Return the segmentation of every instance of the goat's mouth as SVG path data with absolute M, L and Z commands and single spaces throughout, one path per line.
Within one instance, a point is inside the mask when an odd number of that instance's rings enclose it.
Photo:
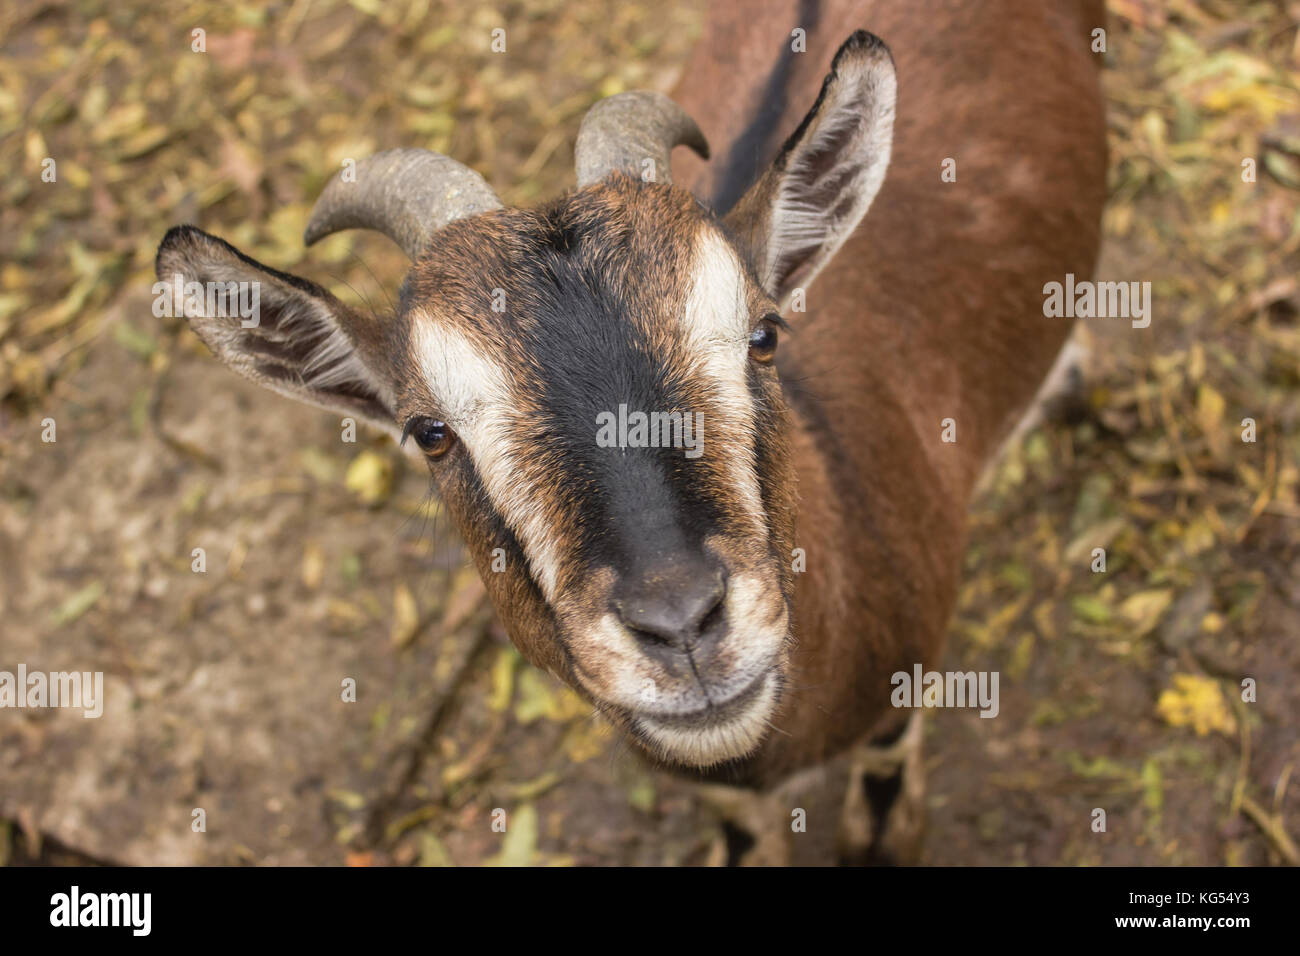
M 724 700 L 708 700 L 702 707 L 677 710 L 636 711 L 627 713 L 626 718 L 634 734 L 651 753 L 668 762 L 702 768 L 751 755 L 766 736 L 779 698 L 782 681 L 779 669 L 772 667 L 765 670 L 747 685 Z
M 608 596 L 614 573 L 593 579 L 595 593 L 563 603 L 558 607 L 559 636 L 567 666 L 566 680 L 588 698 L 647 755 L 672 766 L 706 768 L 752 755 L 766 737 L 785 683 L 792 641 L 788 606 L 772 575 L 749 571 L 732 571 L 726 579 L 725 594 L 708 614 L 701 609 L 719 598 L 702 587 L 689 603 L 681 597 L 688 587 L 654 588 L 638 601 L 619 601 Z M 673 616 L 683 602 L 691 612 L 680 616 L 687 626 Z

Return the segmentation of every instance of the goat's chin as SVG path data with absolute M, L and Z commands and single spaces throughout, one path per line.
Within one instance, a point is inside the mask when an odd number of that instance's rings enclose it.
M 709 710 L 693 715 L 674 717 L 641 714 L 631 715 L 629 721 L 636 737 L 648 751 L 663 762 L 696 769 L 704 769 L 749 756 L 757 750 L 769 730 L 780 694 L 780 675 L 771 669 L 758 680 L 753 690 L 741 695 L 746 699 L 717 711 Z

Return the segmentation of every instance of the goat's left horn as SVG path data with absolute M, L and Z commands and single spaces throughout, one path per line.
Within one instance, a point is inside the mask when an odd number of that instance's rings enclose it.
M 343 170 L 333 176 L 315 205 L 303 236 L 307 246 L 330 234 L 352 227 L 379 231 L 398 244 L 414 262 L 428 245 L 434 233 L 453 221 L 499 208 L 503 205 L 481 175 L 448 157 L 422 149 L 406 148 L 380 152 L 357 162 L 352 179 L 343 179 Z
M 708 143 L 695 122 L 679 105 L 663 94 L 647 91 L 634 91 L 615 95 L 599 101 L 585 115 L 579 131 L 575 149 L 575 160 L 578 187 L 583 187 L 599 181 L 615 170 L 640 176 L 645 159 L 653 161 L 653 176 L 658 182 L 671 182 L 670 153 L 676 145 L 688 145 L 703 158 L 709 158 Z

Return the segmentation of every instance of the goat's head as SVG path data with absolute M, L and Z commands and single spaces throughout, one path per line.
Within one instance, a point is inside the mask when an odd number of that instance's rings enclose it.
M 283 394 L 370 420 L 423 449 L 438 490 L 468 544 L 506 627 L 524 656 L 583 693 L 648 751 L 670 762 L 702 767 L 745 756 L 758 745 L 775 711 L 788 670 L 792 618 L 795 483 L 781 389 L 773 362 L 783 299 L 813 276 L 855 227 L 881 184 L 890 151 L 894 98 L 893 64 L 883 43 L 859 33 L 841 49 L 815 106 L 773 163 L 724 219 L 668 181 L 668 151 L 682 142 L 706 153 L 702 134 L 677 106 L 658 94 L 627 94 L 599 103 L 584 122 L 576 148 L 580 189 L 535 210 L 504 209 L 480 176 L 443 157 L 412 149 L 379 154 L 329 184 L 308 223 L 307 242 L 350 226 L 377 229 L 397 241 L 414 260 L 394 316 L 382 318 L 352 310 L 314 284 L 267 268 L 196 228 L 173 228 L 159 247 L 159 280 L 183 283 L 259 283 L 258 324 L 194 300 L 177 302 L 206 344 L 234 369 Z

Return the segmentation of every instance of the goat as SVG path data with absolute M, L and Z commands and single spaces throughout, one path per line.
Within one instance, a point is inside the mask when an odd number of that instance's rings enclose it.
M 978 474 L 1030 401 L 1070 330 L 1042 313 L 1043 283 L 1094 267 L 1104 193 L 1105 149 L 1097 64 L 1087 40 L 1104 21 L 1101 0 L 871 3 L 825 0 L 716 11 L 674 96 L 630 92 L 599 101 L 584 118 L 574 150 L 578 189 L 532 210 L 504 208 L 482 176 L 446 157 L 410 148 L 379 153 L 329 182 L 309 218 L 306 243 L 350 227 L 381 231 L 412 259 L 394 315 L 384 320 L 349 308 L 317 285 L 258 263 L 219 239 L 187 225 L 170 230 L 157 251 L 160 281 L 259 284 L 260 313 L 255 324 L 178 300 L 197 335 L 231 368 L 284 395 L 362 418 L 421 449 L 508 632 L 524 657 L 579 692 L 650 759 L 701 778 L 776 792 L 846 754 L 887 784 L 868 843 L 884 839 L 890 801 L 919 795 L 919 726 L 891 703 L 891 674 L 937 662 L 955 599 L 966 508 Z M 696 423 L 697 453 L 646 436 L 653 414 Z M 675 185 L 669 155 L 680 144 L 699 154 Z M 789 46 L 792 28 L 805 29 L 808 53 L 766 54 Z M 725 144 L 714 164 L 695 115 Z M 616 415 L 618 441 L 597 440 Z M 940 440 L 948 418 L 958 440 Z M 940 174 L 955 159 L 956 182 Z

